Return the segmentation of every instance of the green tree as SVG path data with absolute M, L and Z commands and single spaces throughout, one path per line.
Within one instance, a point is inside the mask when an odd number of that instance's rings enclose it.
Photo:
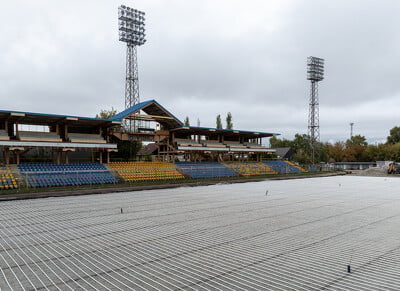
M 187 115 L 184 121 L 184 126 L 190 126 L 190 123 L 189 118 Z
M 393 146 L 389 144 L 379 144 L 377 145 L 368 145 L 365 150 L 364 154 L 366 161 L 381 161 L 386 159 L 386 155 L 389 147 Z
M 232 116 L 230 112 L 229 111 L 226 117 L 226 129 L 233 129 Z
M 294 156 L 294 160 L 301 164 L 307 164 L 311 163 L 311 150 L 310 137 L 306 134 L 295 134 L 295 138 L 294 138 L 292 147 L 295 153 Z M 314 162 L 319 162 L 320 157 L 320 153 L 321 147 L 319 143 L 315 144 L 316 150 L 316 156 L 315 154 L 316 161 Z
M 118 140 L 117 143 L 118 152 L 112 153 L 112 157 L 115 158 L 124 159 L 122 160 L 128 161 L 136 157 L 137 153 L 142 147 L 142 143 L 139 141 L 126 141 Z
M 399 143 L 391 144 L 387 144 L 385 147 L 385 160 L 398 161 L 400 161 L 400 141 Z
M 352 136 L 350 140 L 349 138 L 346 142 L 346 146 L 357 145 L 364 147 L 366 147 L 368 144 L 365 137 L 360 135 L 354 135 L 356 136 Z
M 216 127 L 217 129 L 221 129 L 223 128 L 220 114 L 218 114 L 216 118 Z
M 310 137 L 306 134 L 295 134 L 295 137 L 293 141 L 293 148 L 296 152 L 297 151 L 301 149 L 307 152 L 311 152 Z M 319 143 L 315 146 L 319 147 Z
M 390 144 L 394 144 L 400 142 L 400 127 L 396 126 L 390 130 L 390 134 L 387 138 L 387 143 Z
M 293 141 L 292 141 L 285 139 L 280 139 L 274 136 L 269 139 L 270 147 L 273 148 L 290 147 L 294 146 L 293 145 Z
M 117 111 L 117 110 L 112 107 L 111 110 L 101 110 L 99 114 L 96 114 L 96 118 L 107 119 L 108 119 L 116 115 Z

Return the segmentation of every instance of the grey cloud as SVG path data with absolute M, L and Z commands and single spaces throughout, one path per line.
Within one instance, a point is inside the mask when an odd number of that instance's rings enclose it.
M 188 114 L 193 125 L 199 117 L 203 126 L 214 126 L 217 113 L 223 116 L 229 111 L 233 113 L 234 127 L 281 133 L 283 137 L 290 138 L 296 133 L 307 133 L 308 99 L 309 84 L 306 78 L 306 56 L 315 55 L 326 59 L 326 79 L 320 84 L 321 140 L 343 140 L 348 138 L 348 122 L 355 122 L 357 131 L 371 140 L 386 139 L 389 129 L 397 124 L 397 115 L 390 110 L 399 98 L 400 92 L 397 80 L 400 52 L 400 40 L 397 36 L 399 1 L 316 1 L 228 1 L 138 0 L 123 3 L 146 12 L 147 43 L 138 49 L 141 100 L 157 99 L 182 120 Z M 0 26 L 7 27 L 0 38 L 1 53 L 0 58 L 0 108 L 49 112 L 93 116 L 102 109 L 112 107 L 123 110 L 124 100 L 125 46 L 118 41 L 116 14 L 119 1 L 14 1 L 3 4 L 0 13 Z

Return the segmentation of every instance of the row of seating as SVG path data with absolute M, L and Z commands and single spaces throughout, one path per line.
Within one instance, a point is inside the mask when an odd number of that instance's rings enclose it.
M 114 176 L 119 176 L 126 181 L 138 181 L 161 180 L 182 179 L 186 176 L 194 179 L 201 178 L 210 178 L 231 177 L 241 175 L 246 176 L 263 175 L 267 175 L 279 173 L 287 173 L 296 174 L 306 172 L 302 168 L 289 162 L 274 160 L 275 161 L 253 162 L 227 162 L 223 163 L 215 162 L 177 162 L 173 164 L 165 162 L 114 162 L 109 164 L 110 171 L 103 164 L 95 163 L 79 163 L 67 164 L 39 163 L 23 163 L 17 166 L 23 178 L 29 187 L 46 187 L 97 184 L 117 183 L 118 179 Z M 12 189 L 18 187 L 15 177 L 8 166 L 0 165 L 0 189 Z M 114 170 L 119 175 L 112 175 Z
M 285 162 L 294 167 L 298 169 L 303 173 L 309 172 L 308 171 L 296 164 L 290 161 L 285 161 Z
M 264 165 L 265 164 L 277 172 L 283 174 L 299 174 L 303 172 L 303 171 L 284 161 L 280 160 L 272 160 L 270 161 L 263 161 Z
M 225 162 L 225 166 L 226 165 L 234 171 L 240 175 L 245 176 L 267 175 L 275 174 L 278 173 L 266 165 L 260 162 Z
M 30 187 L 43 187 L 66 186 L 76 185 L 99 184 L 117 183 L 118 181 L 115 177 L 103 164 L 95 163 L 58 164 L 48 163 L 33 163 L 29 164 L 21 164 L 17 166 L 22 176 Z
M 9 166 L 4 165 L 0 165 L 0 190 L 14 189 L 18 188 L 18 184 L 17 183 L 14 175 L 11 171 L 9 167 Z
M 11 138 L 7 135 L 9 134 L 4 130 L 0 130 L 0 140 L 8 140 Z
M 121 178 L 122 178 L 126 181 L 132 182 L 133 181 L 160 180 L 166 180 L 183 179 L 184 177 L 176 168 L 173 164 L 165 162 L 114 162 L 109 164 L 110 169 L 115 170 Z
M 43 132 L 23 131 L 19 131 L 17 134 L 17 138 L 22 141 L 36 141 L 55 142 L 61 142 L 62 140 L 58 134 L 54 132 Z
M 62 172 L 75 171 L 73 172 L 80 171 L 95 171 L 99 170 L 102 171 L 107 170 L 103 164 L 95 163 L 85 162 L 83 163 L 60 164 L 48 163 L 23 163 L 18 165 L 19 170 L 22 172 Z
M 266 148 L 261 145 L 256 143 L 241 143 L 237 141 L 227 141 L 223 142 L 223 143 L 216 140 L 204 140 L 198 141 L 194 140 L 176 139 L 177 145 L 181 147 L 196 147 L 217 148 L 224 148 L 232 150 L 239 149 L 264 149 Z
M 82 143 L 99 143 L 104 144 L 108 142 L 99 134 L 85 134 L 71 133 L 68 135 L 69 141 L 73 142 Z
M 24 141 L 32 141 L 53 142 L 62 142 L 60 135 L 55 132 L 46 132 L 24 131 L 19 131 L 17 134 L 17 139 Z M 108 142 L 99 134 L 88 134 L 74 133 L 70 133 L 67 140 L 71 142 L 82 143 L 98 143 L 103 144 Z M 9 140 L 9 137 L 6 131 L 0 130 L 0 140 Z
M 176 162 L 175 164 L 179 170 L 189 177 L 194 178 L 213 178 L 228 177 L 239 176 L 235 172 L 221 163 L 217 162 Z
M 39 173 L 26 175 L 26 181 L 30 187 L 46 187 L 69 186 L 91 185 L 93 184 L 106 184 L 117 183 L 116 178 L 108 172 L 71 172 L 62 174 L 56 173 Z

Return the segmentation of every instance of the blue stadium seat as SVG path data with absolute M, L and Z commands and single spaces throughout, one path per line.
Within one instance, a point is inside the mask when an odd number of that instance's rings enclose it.
M 211 178 L 228 177 L 239 176 L 230 169 L 224 165 L 218 162 L 176 162 L 175 164 L 180 171 L 192 178 Z
M 78 185 L 99 184 L 116 183 L 117 179 L 112 175 L 104 165 L 96 163 L 86 163 L 64 164 L 59 165 L 51 163 L 30 163 L 28 164 L 19 164 L 18 167 L 22 175 L 26 180 L 30 187 L 44 187 L 65 186 Z
M 298 174 L 303 172 L 299 169 L 289 164 L 284 161 L 280 160 L 271 160 L 269 161 L 263 161 L 264 165 L 265 164 L 277 172 L 283 174 Z

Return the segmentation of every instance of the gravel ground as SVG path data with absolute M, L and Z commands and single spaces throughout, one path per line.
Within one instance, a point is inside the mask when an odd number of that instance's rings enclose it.
M 388 176 L 396 177 L 393 175 L 388 175 L 387 173 L 387 169 L 383 168 L 373 167 L 363 170 L 352 170 L 352 175 L 364 176 L 379 177 L 390 177 Z
M 360 177 L 348 175 L 333 177 L 218 185 L 81 196 L 75 196 L 0 202 L 0 290 L 42 290 L 115 290 L 184 289 L 207 290 L 290 290 L 400 290 L 400 237 L 397 231 L 400 225 L 400 179 L 383 177 Z M 346 272 L 349 264 L 352 272 Z

